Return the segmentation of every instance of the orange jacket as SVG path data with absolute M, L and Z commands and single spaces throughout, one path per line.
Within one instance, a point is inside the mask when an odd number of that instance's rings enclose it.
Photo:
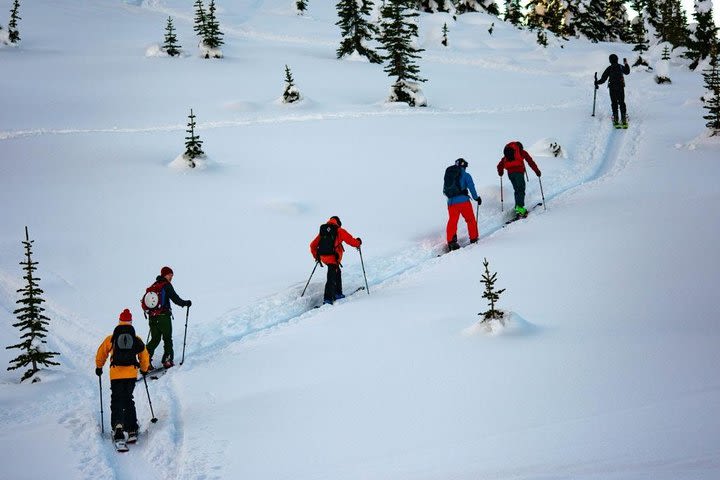
M 138 367 L 134 366 L 114 366 L 110 365 L 110 380 L 137 378 Z M 102 368 L 112 351 L 112 335 L 108 335 L 98 348 L 96 356 L 96 368 Z M 141 371 L 148 371 L 150 363 L 148 351 L 144 346 L 143 340 L 136 336 L 137 341 L 143 344 L 143 351 L 138 354 Z
M 320 261 L 325 264 L 337 264 L 341 262 L 344 251 L 342 243 L 344 242 L 353 247 L 359 247 L 362 243 L 341 227 L 338 227 L 337 236 L 335 243 L 335 250 L 337 257 L 334 255 L 324 255 L 320 256 Z M 310 250 L 313 258 L 317 258 L 317 252 L 320 238 L 319 233 L 310 244 Z M 337 222 L 333 217 L 326 222 L 337 225 Z

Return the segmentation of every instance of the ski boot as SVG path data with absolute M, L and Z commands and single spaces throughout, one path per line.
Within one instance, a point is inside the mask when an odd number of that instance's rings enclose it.
M 126 439 L 122 424 L 116 424 L 113 435 L 113 442 L 115 447 L 118 452 L 127 452 L 129 449 L 127 445 Z
M 457 241 L 457 235 L 454 235 L 448 244 L 448 252 L 456 250 L 460 248 L 460 246 Z
M 621 120 L 621 124 L 620 124 L 622 129 L 627 129 L 628 127 L 628 121 L 627 117 L 626 117 Z
M 516 219 L 526 218 L 528 214 L 528 212 L 526 208 L 522 206 L 516 206 L 515 209 Z
M 619 129 L 622 128 L 621 124 L 615 116 L 612 117 L 612 122 L 615 129 Z

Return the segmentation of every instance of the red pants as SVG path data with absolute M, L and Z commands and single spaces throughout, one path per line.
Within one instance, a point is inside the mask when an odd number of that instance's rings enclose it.
M 468 232 L 471 241 L 478 239 L 478 228 L 471 201 L 455 204 L 448 206 L 449 217 L 446 229 L 447 240 L 449 244 L 457 234 L 457 226 L 460 214 L 461 214 L 467 224 Z

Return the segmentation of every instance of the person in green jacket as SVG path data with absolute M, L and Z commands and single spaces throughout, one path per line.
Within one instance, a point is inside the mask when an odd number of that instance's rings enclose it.
M 190 307 L 192 303 L 190 300 L 184 300 L 180 298 L 171 284 L 174 274 L 173 270 L 167 266 L 163 266 L 160 273 L 153 285 L 160 284 L 161 290 L 160 298 L 161 300 L 159 307 L 148 312 L 149 316 L 150 340 L 147 344 L 147 348 L 151 361 L 151 370 L 152 368 L 152 357 L 161 340 L 163 341 L 163 354 L 161 362 L 166 369 L 174 366 L 174 358 L 172 334 L 172 316 L 171 301 L 181 307 Z

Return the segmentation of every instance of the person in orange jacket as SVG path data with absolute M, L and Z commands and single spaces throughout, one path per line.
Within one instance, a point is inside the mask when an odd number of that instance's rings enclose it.
M 525 163 L 526 161 L 539 178 L 541 175 L 541 171 L 528 152 L 524 150 L 522 143 L 518 141 L 514 141 L 507 144 L 504 149 L 504 154 L 497 166 L 498 175 L 503 177 L 503 170 L 507 170 L 508 176 L 514 188 L 515 212 L 517 217 L 526 217 L 528 212 L 525 206 L 525 190 L 526 186 L 525 177 Z
M 327 265 L 328 269 L 324 295 L 324 304 L 333 304 L 335 300 L 344 298 L 341 275 L 341 262 L 344 251 L 343 242 L 358 249 L 362 243 L 360 237 L 356 238 L 342 228 L 342 224 L 338 216 L 332 216 L 326 223 L 320 226 L 320 232 L 310 244 L 310 250 L 313 257 L 319 263 Z
M 113 436 L 114 440 L 126 440 L 133 443 L 137 438 L 138 425 L 133 393 L 137 378 L 138 368 L 144 376 L 149 369 L 149 354 L 142 339 L 136 335 L 132 322 L 132 313 L 126 308 L 119 316 L 119 323 L 115 328 L 112 335 L 107 336 L 100 345 L 96 355 L 96 376 L 102 376 L 102 368 L 110 355 L 111 421 L 111 425 L 114 431 Z

